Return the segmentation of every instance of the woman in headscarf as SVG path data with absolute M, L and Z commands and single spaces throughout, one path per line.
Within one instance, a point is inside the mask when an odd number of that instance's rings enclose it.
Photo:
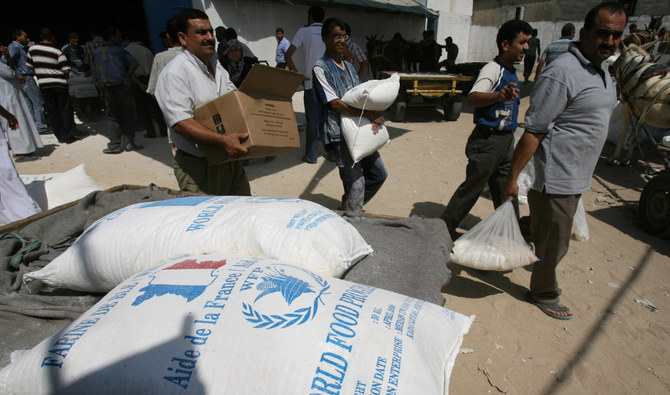
M 241 44 L 237 39 L 228 40 L 228 47 L 226 48 L 224 67 L 229 73 L 231 81 L 232 81 L 238 89 L 254 63 L 258 63 L 257 58 L 245 56 L 242 51 L 243 46 Z

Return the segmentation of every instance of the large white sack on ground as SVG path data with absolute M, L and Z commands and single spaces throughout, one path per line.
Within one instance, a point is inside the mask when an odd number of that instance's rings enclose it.
M 101 189 L 92 178 L 88 175 L 84 164 L 81 164 L 63 173 L 56 173 L 33 175 L 22 175 L 20 176 L 28 192 L 44 211 L 81 199 L 90 193 Z
M 377 133 L 373 133 L 372 127 L 372 123 L 368 118 L 362 117 L 357 117 L 341 116 L 341 127 L 344 138 L 352 158 L 354 162 L 358 162 L 365 157 L 370 155 L 380 149 L 390 141 L 389 134 L 387 129 L 384 125 L 380 125 Z
M 24 275 L 24 281 L 32 288 L 31 282 L 38 280 L 51 287 L 72 289 L 93 292 L 106 292 L 134 274 L 168 261 L 186 256 L 210 253 L 233 253 L 274 258 L 309 269 L 322 275 L 339 276 L 355 261 L 373 251 L 355 228 L 334 212 L 316 203 L 299 199 L 228 196 L 193 196 L 132 205 L 116 211 L 102 218 L 89 227 L 70 248 L 42 269 Z
M 378 80 L 370 80 L 360 84 L 349 90 L 343 95 L 342 100 L 349 106 L 359 109 L 363 109 L 373 111 L 384 111 L 394 102 L 398 94 L 400 86 L 398 73 L 393 73 L 389 78 Z
M 145 394 L 353 394 L 357 393 L 444 394 L 448 392 L 450 375 L 463 338 L 474 319 L 433 304 L 385 290 L 327 277 L 276 260 L 232 255 L 207 255 L 178 260 L 136 275 L 118 286 L 88 311 L 58 333 L 42 342 L 0 372 L 0 392 L 4 394 L 48 393 Z

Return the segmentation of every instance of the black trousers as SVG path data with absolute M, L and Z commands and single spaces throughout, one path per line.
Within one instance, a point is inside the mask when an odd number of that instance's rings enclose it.
M 67 87 L 52 87 L 41 89 L 47 121 L 53 130 L 56 137 L 60 143 L 66 142 L 71 137 L 75 127 L 73 107 L 70 99 L 69 92 Z
M 486 184 L 488 183 L 495 209 L 503 203 L 502 191 L 511 167 L 512 157 L 514 149 L 514 136 L 512 132 L 503 133 L 493 131 L 489 128 L 477 126 L 471 134 L 466 145 L 465 152 L 468 159 L 466 170 L 466 179 L 457 189 L 452 196 L 442 216 L 453 238 L 454 231 L 476 203 Z M 518 200 L 514 204 L 518 217 Z
M 137 120 L 145 130 L 148 137 L 156 136 L 155 127 L 152 120 L 156 119 L 158 126 L 160 135 L 165 136 L 167 132 L 167 127 L 164 120 L 163 115 L 154 97 L 141 89 L 136 83 L 133 86 L 134 97 L 135 96 Z M 148 82 L 148 76 L 142 76 L 137 78 L 146 85 Z
M 568 251 L 572 230 L 573 219 L 581 195 L 553 195 L 531 189 L 528 193 L 528 199 L 530 211 L 532 238 L 536 248 L 535 254 L 540 260 L 534 264 L 531 277 L 530 286 L 531 293 L 534 299 L 543 303 L 559 302 L 561 291 L 557 281 L 556 268 Z
M 135 125 L 135 102 L 131 87 L 121 84 L 122 85 L 108 86 L 103 87 L 104 98 L 108 122 L 108 137 L 109 139 L 108 148 L 124 148 L 134 145 Z

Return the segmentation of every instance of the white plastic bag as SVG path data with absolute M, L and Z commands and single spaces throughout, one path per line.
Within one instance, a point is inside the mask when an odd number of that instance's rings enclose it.
M 517 183 L 519 187 L 518 196 L 519 204 L 528 205 L 528 200 L 527 196 L 528 192 L 532 187 L 535 178 L 534 157 L 531 157 L 520 173 L 517 179 Z
M 463 339 L 474 319 L 433 304 L 381 289 L 327 277 L 276 260 L 234 255 L 201 255 L 173 261 L 138 274 L 119 285 L 79 318 L 0 371 L 0 394 L 332 394 L 379 393 L 416 394 L 447 394 L 452 369 Z
M 384 111 L 394 102 L 398 94 L 400 85 L 398 73 L 394 73 L 389 78 L 381 80 L 370 80 L 360 84 L 349 90 L 343 95 L 342 100 L 349 106 L 359 109 L 366 109 L 372 111 Z
M 461 265 L 478 269 L 486 270 L 505 271 L 530 264 L 538 260 L 522 236 L 513 206 L 511 201 L 507 201 L 500 206 L 489 216 L 480 222 L 455 242 L 450 255 L 452 261 Z
M 384 125 L 380 125 L 377 133 L 373 133 L 372 124 L 368 118 L 362 117 L 357 117 L 341 116 L 341 130 L 352 158 L 356 164 L 365 157 L 370 155 L 383 147 L 390 140 L 388 130 Z
M 582 198 L 580 197 L 574 217 L 573 222 L 571 238 L 577 241 L 588 241 L 589 237 L 589 233 L 588 226 L 586 221 L 586 217 L 585 210 L 583 203 Z
M 192 196 L 161 201 L 135 204 L 116 211 L 98 220 L 85 231 L 72 246 L 42 269 L 23 275 L 30 288 L 32 281 L 39 281 L 48 286 L 92 292 L 106 292 L 136 273 L 180 257 L 208 253 L 232 253 L 268 257 L 306 268 L 320 274 L 339 277 L 345 270 L 359 259 L 373 251 L 356 229 L 339 215 L 320 205 L 303 199 L 227 196 Z

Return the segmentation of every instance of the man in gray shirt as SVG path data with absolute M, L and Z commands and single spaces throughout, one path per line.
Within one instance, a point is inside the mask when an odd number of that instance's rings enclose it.
M 536 178 L 528 195 L 531 223 L 531 232 L 539 261 L 534 264 L 527 301 L 536 305 L 545 313 L 553 318 L 565 320 L 572 318 L 573 314 L 567 307 L 559 303 L 560 290 L 556 276 L 556 267 L 568 251 L 573 218 L 581 194 L 591 188 L 591 177 L 607 135 L 607 127 L 616 98 L 615 86 L 603 62 L 614 53 L 619 44 L 626 22 L 626 13 L 618 2 L 608 2 L 596 6 L 587 14 L 584 26 L 580 32 L 580 41 L 571 43 L 568 51 L 551 63 L 539 77 L 531 94 L 530 105 L 525 117 L 526 129 L 514 152 L 511 171 L 503 191 L 504 198 L 518 198 L 517 177 L 530 158 L 534 156 Z

